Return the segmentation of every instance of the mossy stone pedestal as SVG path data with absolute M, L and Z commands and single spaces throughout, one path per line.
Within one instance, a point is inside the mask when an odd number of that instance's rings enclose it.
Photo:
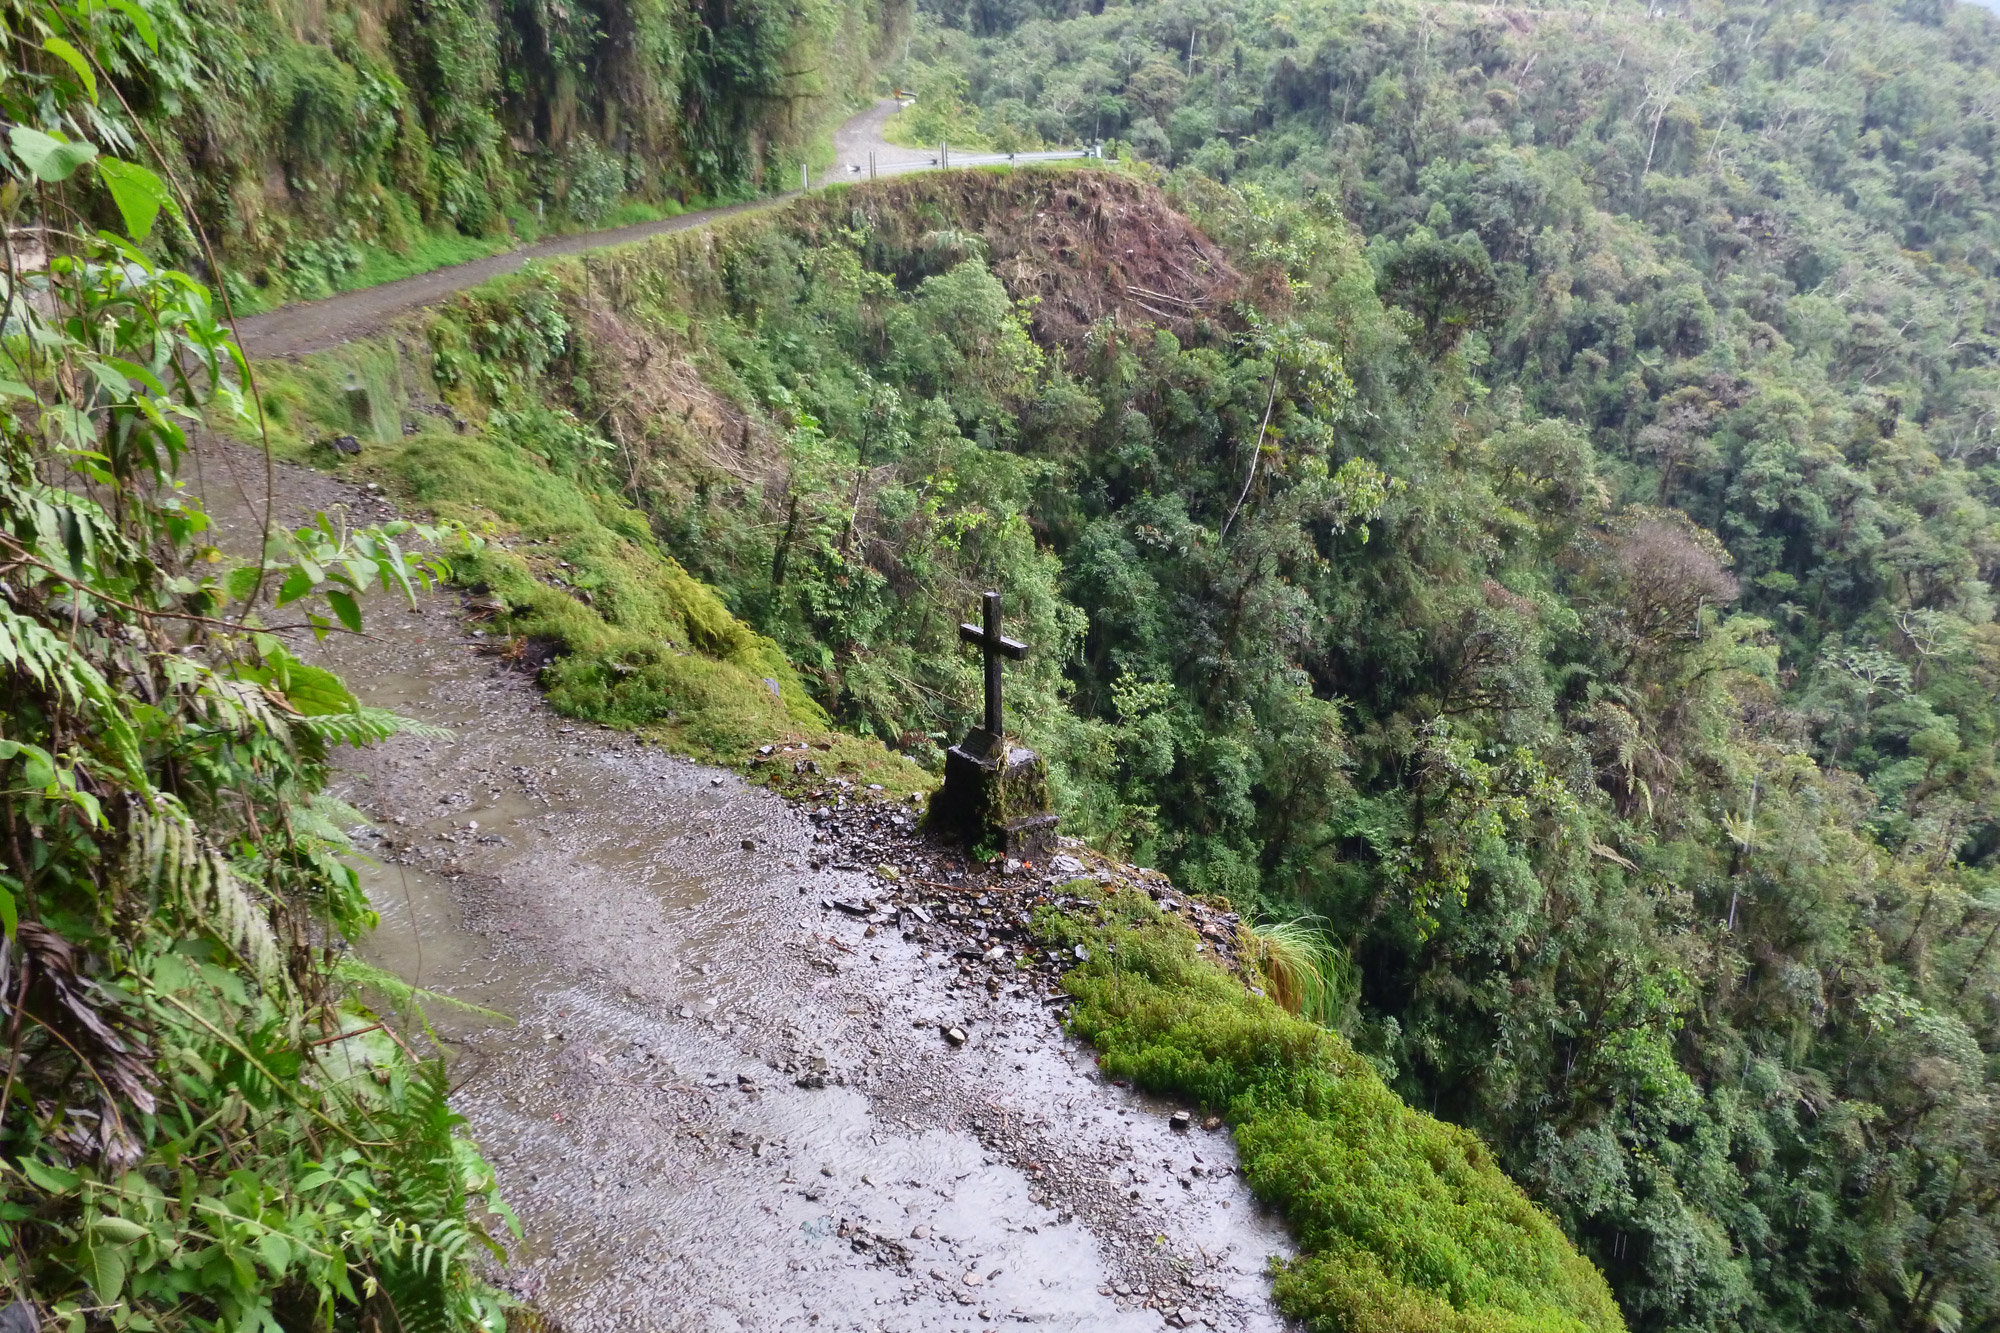
M 1058 816 L 1051 813 L 1046 762 L 1035 751 L 1010 746 L 983 729 L 973 729 L 961 744 L 948 749 L 944 784 L 932 795 L 927 818 L 935 830 L 963 841 L 974 849 L 1028 862 L 1045 860 L 1054 853 Z

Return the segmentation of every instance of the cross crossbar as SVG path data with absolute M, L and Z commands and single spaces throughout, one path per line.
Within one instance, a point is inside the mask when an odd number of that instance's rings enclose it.
M 1026 655 L 1028 645 L 1005 637 L 1000 633 L 1001 595 L 993 590 L 983 594 L 983 625 L 961 624 L 958 630 L 963 640 L 980 648 L 984 659 L 985 730 L 996 747 L 1000 744 L 1003 734 L 1001 661 L 1003 657 L 1021 661 Z

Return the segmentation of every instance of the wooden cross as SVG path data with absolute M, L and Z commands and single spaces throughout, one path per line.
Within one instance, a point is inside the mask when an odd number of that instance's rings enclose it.
M 1019 661 L 1026 656 L 1027 646 L 1020 642 L 1005 638 L 1000 634 L 1001 594 L 990 590 L 983 595 L 983 627 L 961 622 L 960 635 L 963 640 L 981 648 L 984 660 L 985 729 L 995 749 L 1000 745 L 1003 734 L 1002 693 L 1002 656 Z

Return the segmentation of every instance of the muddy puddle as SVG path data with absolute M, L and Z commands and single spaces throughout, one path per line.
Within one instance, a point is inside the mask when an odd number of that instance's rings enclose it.
M 527 680 L 494 667 L 443 595 L 413 614 L 377 600 L 366 640 L 342 639 L 314 651 L 366 701 L 451 730 L 450 739 L 406 735 L 365 752 L 343 751 L 335 793 L 363 812 L 364 881 L 383 918 L 364 955 L 418 985 L 510 1015 L 506 1024 L 432 1007 L 454 1063 L 454 1105 L 468 1118 L 525 1230 L 504 1280 L 571 1330 L 971 1329 L 1013 1323 L 1060 1330 L 1281 1329 L 1269 1304 L 1267 1264 L 1288 1242 L 1240 1182 L 1227 1132 L 1173 1133 L 1167 1106 L 1110 1085 L 1026 984 L 994 993 L 962 983 L 955 961 L 821 906 L 824 898 L 865 892 L 860 875 L 808 868 L 814 829 L 782 801 L 739 780 L 548 712 Z M 323 505 L 329 481 L 307 474 L 287 481 Z M 971 1034 L 962 1047 L 941 1038 L 941 1023 Z

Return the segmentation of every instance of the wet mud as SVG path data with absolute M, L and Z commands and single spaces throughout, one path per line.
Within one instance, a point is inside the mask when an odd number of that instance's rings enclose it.
M 875 891 L 871 875 L 831 860 L 808 813 L 740 779 L 550 712 L 526 677 L 497 664 L 447 592 L 411 612 L 383 598 L 369 608 L 369 638 L 335 638 L 315 651 L 367 702 L 453 729 L 450 741 L 403 736 L 366 751 L 343 751 L 335 791 L 370 820 L 355 832 L 382 924 L 363 954 L 419 985 L 510 1015 L 508 1023 L 431 1006 L 453 1062 L 454 1095 L 525 1228 L 502 1281 L 568 1330 L 972 1329 L 1010 1323 L 1055 1329 L 1284 1328 L 1269 1302 L 1268 1262 L 1288 1241 L 1240 1181 L 1227 1131 L 1173 1130 L 1170 1107 L 1106 1082 L 1034 980 L 971 986 L 939 937 L 907 938 L 822 904 Z M 280 468 L 282 510 L 352 504 L 362 518 L 380 517 L 379 500 L 305 469 Z M 255 520 L 221 503 L 239 541 Z

